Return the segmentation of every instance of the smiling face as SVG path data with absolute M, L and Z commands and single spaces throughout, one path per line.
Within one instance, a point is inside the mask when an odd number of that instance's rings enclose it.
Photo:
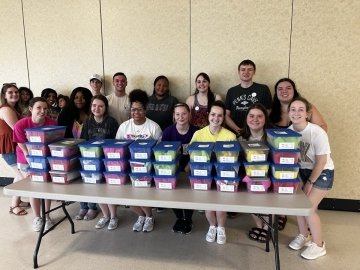
M 33 123 L 42 123 L 44 120 L 48 112 L 48 104 L 45 102 L 41 101 L 37 101 L 33 106 L 34 107 L 29 107 L 30 113 L 31 111 L 32 119 Z
M 179 106 L 174 109 L 174 119 L 177 124 L 181 125 L 188 124 L 190 120 L 190 112 L 183 106 Z
M 52 105 L 56 103 L 57 97 L 55 93 L 49 93 L 46 98 L 47 101 L 49 105 Z
M 135 123 L 135 124 L 140 125 L 144 123 L 146 119 L 146 111 L 144 105 L 140 102 L 139 102 L 136 101 L 131 104 L 130 113 L 131 111 L 131 116 L 133 119 Z
M 5 93 L 4 98 L 8 104 L 12 105 L 13 107 L 19 100 L 19 92 L 17 88 L 15 87 L 11 87 L 7 89 Z
M 86 101 L 84 96 L 82 92 L 80 91 L 78 91 L 75 96 L 74 99 L 74 104 L 76 108 L 80 110 L 84 108 L 85 106 Z
M 202 93 L 206 93 L 208 91 L 209 87 L 210 84 L 208 80 L 206 79 L 201 75 L 196 79 L 196 89 L 198 89 L 198 91 Z
M 100 94 L 100 91 L 102 86 L 102 82 L 96 79 L 92 79 L 90 82 L 90 86 L 93 92 L 93 96 L 94 95 Z
M 290 82 L 286 81 L 282 81 L 284 82 L 279 83 L 276 90 L 277 96 L 280 102 L 283 103 L 290 103 L 291 101 L 294 97 L 294 91 L 293 87 Z
M 209 118 L 208 116 L 209 121 L 209 125 L 212 127 L 216 128 L 217 127 L 221 127 L 222 124 L 224 120 L 224 112 L 223 108 L 222 108 L 218 106 L 212 106 L 210 111 L 209 114 Z
M 165 79 L 159 79 L 156 83 L 154 87 L 155 91 L 155 93 L 156 97 L 160 99 L 164 97 L 168 93 L 169 89 L 169 82 Z
M 241 65 L 238 72 L 240 80 L 243 82 L 252 82 L 254 74 L 255 74 L 255 70 L 253 66 L 251 65 Z
M 252 109 L 251 109 L 247 115 L 246 122 L 250 130 L 251 131 L 249 132 L 254 131 L 256 132 L 261 130 L 264 129 L 265 121 L 265 116 L 263 112 L 260 109 L 254 108 Z
M 20 99 L 23 104 L 28 104 L 29 100 L 30 102 L 31 95 L 28 91 L 24 90 L 23 89 L 20 93 Z
M 115 95 L 120 97 L 125 95 L 125 89 L 127 85 L 127 81 L 126 77 L 125 77 L 121 75 L 118 75 L 113 78 L 113 84 L 115 92 Z
M 106 106 L 104 102 L 102 100 L 98 99 L 94 99 L 91 105 L 91 111 L 95 118 L 102 118 L 104 115 L 106 110 Z
M 291 121 L 294 125 L 303 124 L 305 124 L 307 121 L 308 113 L 306 104 L 302 101 L 298 100 L 294 100 L 290 105 L 289 110 L 289 117 Z

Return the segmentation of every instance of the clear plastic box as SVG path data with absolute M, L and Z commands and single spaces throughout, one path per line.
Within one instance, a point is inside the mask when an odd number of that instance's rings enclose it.
M 176 176 L 152 176 L 154 177 L 155 185 L 157 189 L 175 189 L 176 187 L 176 183 L 177 181 Z
M 61 141 L 49 144 L 50 152 L 51 152 L 51 156 L 56 157 L 71 157 L 78 154 L 80 151 L 78 145 L 79 144 L 85 141 L 84 139 L 75 139 L 70 138 L 62 140 Z
M 84 183 L 95 184 L 99 184 L 104 183 L 104 176 L 102 172 L 97 171 L 93 172 L 89 171 L 80 171 L 81 176 Z
M 246 176 L 245 176 L 242 181 L 247 184 L 247 190 L 248 192 L 261 193 L 266 193 L 270 187 L 271 186 L 271 182 L 269 178 L 254 178 Z
M 296 193 L 298 188 L 300 184 L 300 180 L 298 179 L 284 179 L 280 180 L 272 178 L 273 189 L 274 193 L 285 194 L 292 194 Z
M 216 162 L 218 163 L 214 163 L 216 170 L 217 176 L 220 177 L 226 177 L 235 178 L 239 176 L 239 170 L 241 163 L 220 163 Z
M 29 142 L 31 142 L 44 143 L 44 144 L 53 142 L 58 141 L 64 138 L 66 127 L 64 126 L 42 126 L 44 127 L 30 128 L 26 128 L 25 131 Z
M 133 159 L 151 159 L 152 157 L 152 149 L 156 143 L 158 141 L 154 140 L 137 140 L 132 143 L 129 146 L 131 157 Z
M 209 176 L 208 177 L 200 176 L 191 176 L 190 174 L 189 179 L 190 183 L 193 190 L 201 190 L 206 191 L 211 189 L 212 182 L 213 178 Z
M 151 187 L 152 182 L 153 178 L 154 177 L 150 174 L 132 173 L 129 174 L 132 184 L 133 187 L 147 187 L 147 188 Z
M 272 176 L 277 179 L 296 179 L 298 176 L 300 165 L 298 164 L 289 165 L 285 164 L 271 164 L 271 168 Z
M 129 145 L 133 142 L 130 140 L 123 140 L 113 139 L 111 140 L 107 140 L 107 142 L 102 146 L 105 157 L 105 158 L 110 159 L 119 159 L 128 158 L 130 153 L 129 150 Z
M 47 144 L 30 142 L 26 142 L 25 144 L 28 151 L 29 155 L 34 156 L 46 157 L 50 155 L 50 151 L 48 146 Z
M 82 170 L 87 171 L 102 171 L 104 166 L 102 159 L 98 158 L 79 158 L 81 164 Z
M 269 166 L 270 163 L 268 162 L 244 162 L 245 172 L 246 170 L 246 175 L 252 177 L 266 177 L 268 176 Z
M 238 191 L 239 183 L 240 178 L 225 178 L 215 177 L 217 191 L 228 192 L 236 192 Z
M 212 151 L 214 146 L 214 143 L 210 142 L 193 142 L 188 146 L 188 150 L 190 154 L 190 161 L 193 162 L 210 162 L 211 158 Z
M 106 180 L 107 184 L 114 185 L 122 185 L 126 184 L 126 183 L 129 179 L 129 177 L 128 173 L 120 172 L 103 172 L 104 175 Z
M 28 171 L 30 175 L 32 181 L 35 182 L 51 182 L 51 177 L 48 170 L 32 169 L 30 168 Z
M 273 148 L 278 149 L 287 149 L 291 150 L 300 149 L 300 144 L 301 134 L 289 129 L 266 129 L 267 135 L 267 141 Z
M 32 156 L 28 156 L 25 158 L 27 158 L 29 165 L 31 169 L 36 169 L 45 170 L 49 168 L 49 164 L 47 159 L 46 157 Z
M 129 167 L 129 163 L 128 160 L 124 159 L 103 159 L 106 171 L 111 172 L 122 172 L 127 171 Z
M 211 176 L 213 165 L 213 163 L 209 162 L 208 163 L 198 162 L 189 162 L 190 169 L 192 177 L 193 176 L 202 176 L 207 177 Z
M 78 169 L 69 172 L 51 171 L 50 172 L 50 173 L 52 180 L 53 183 L 66 184 L 67 184 L 79 178 L 80 177 L 80 173 Z
M 80 149 L 81 155 L 82 157 L 87 158 L 102 158 L 104 155 L 102 146 L 106 143 L 107 143 L 107 140 L 101 139 L 93 139 L 95 140 L 91 140 L 81 143 L 78 145 Z
M 152 162 L 149 160 L 129 160 L 130 165 L 132 174 L 133 173 L 151 173 L 152 169 Z
M 272 148 L 271 149 L 271 154 L 272 160 L 274 164 L 288 164 L 292 165 L 298 163 L 300 156 L 300 150 L 279 150 Z
M 177 159 L 181 145 L 181 141 L 161 141 L 161 142 L 154 146 L 153 149 L 154 154 L 155 158 L 155 161 L 160 162 L 173 162 Z
M 56 171 L 62 171 L 67 172 L 71 171 L 80 167 L 79 157 L 77 156 L 68 158 L 52 157 L 47 157 L 48 160 L 50 164 L 51 170 Z
M 239 142 L 235 141 L 230 141 L 228 142 L 217 142 L 215 143 L 213 151 L 214 151 L 216 156 L 217 162 L 222 163 L 235 163 L 238 161 L 239 157 L 240 150 L 240 146 Z
M 263 142 L 259 141 L 241 141 L 240 143 L 242 148 L 244 152 L 244 158 L 245 158 L 247 162 L 263 162 L 267 161 L 270 148 Z
M 176 172 L 177 174 L 178 166 L 178 161 L 174 161 L 176 162 L 153 162 L 154 169 L 155 173 L 155 175 L 160 176 L 175 176 Z

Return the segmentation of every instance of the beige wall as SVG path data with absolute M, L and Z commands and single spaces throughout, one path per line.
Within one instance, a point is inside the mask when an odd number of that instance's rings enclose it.
M 355 199 L 360 198 L 360 186 L 355 184 L 360 171 L 357 165 L 360 157 L 359 136 L 359 110 L 356 102 L 360 97 L 359 90 L 360 54 L 359 47 L 360 39 L 359 24 L 360 2 L 355 0 L 306 1 L 294 0 L 293 7 L 292 47 L 290 52 L 290 41 L 292 6 L 292 0 L 265 1 L 259 0 L 216 1 L 212 0 L 100 0 L 68 0 L 60 1 L 38 0 L 23 0 L 28 60 L 28 70 L 26 60 L 21 1 L 2 0 L 0 23 L 1 36 L 0 51 L 0 82 L 16 81 L 20 85 L 28 85 L 28 72 L 31 87 L 37 95 L 44 87 L 51 87 L 68 94 L 75 86 L 88 86 L 89 76 L 93 73 L 105 74 L 107 94 L 112 91 L 111 79 L 114 72 L 121 71 L 128 75 L 128 91 L 134 88 L 144 88 L 150 95 L 154 78 L 161 73 L 169 77 L 172 94 L 183 100 L 194 90 L 195 75 L 203 71 L 210 75 L 212 89 L 224 97 L 228 88 L 238 83 L 237 64 L 246 57 L 254 60 L 257 65 L 256 81 L 268 84 L 273 92 L 273 86 L 278 79 L 288 75 L 295 80 L 301 93 L 317 106 L 328 122 L 330 139 L 336 168 L 336 184 L 328 197 Z M 6 166 L 1 162 L 0 168 L 3 172 Z M 289 53 L 291 61 L 289 67 Z

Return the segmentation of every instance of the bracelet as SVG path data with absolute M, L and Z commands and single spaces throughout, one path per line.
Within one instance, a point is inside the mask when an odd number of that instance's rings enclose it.
M 313 185 L 316 181 L 312 181 L 309 179 L 308 178 L 307 182 Z

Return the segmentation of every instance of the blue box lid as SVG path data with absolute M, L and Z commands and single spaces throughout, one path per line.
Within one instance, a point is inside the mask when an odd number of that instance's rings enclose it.
M 276 149 L 270 145 L 269 145 L 271 153 L 272 152 L 277 153 L 281 153 L 285 152 L 288 153 L 300 153 L 300 149 Z
M 241 147 L 245 150 L 256 150 L 269 151 L 270 149 L 266 143 L 261 141 L 241 141 L 240 143 Z
M 90 140 L 83 142 L 77 145 L 80 147 L 101 147 L 105 144 L 107 143 L 108 139 L 94 139 Z
M 109 147 L 114 148 L 122 148 L 127 147 L 133 142 L 132 140 L 128 140 L 112 139 L 106 139 L 105 142 L 106 140 L 105 144 L 102 145 L 103 148 Z
M 240 167 L 241 163 L 242 162 L 229 163 L 215 162 L 214 165 L 220 167 L 230 167 L 228 166 L 235 167 Z M 256 162 L 257 166 L 259 163 Z
M 236 182 L 240 181 L 240 178 L 238 177 L 233 178 L 229 177 L 215 177 L 215 179 L 214 177 L 215 181 L 230 181 L 228 182 L 234 181 L 238 181 Z
M 278 179 L 272 176 L 271 177 L 271 181 L 276 183 L 280 183 L 284 182 L 289 183 L 300 183 L 300 182 L 299 178 L 291 179 Z
M 209 152 L 213 150 L 214 146 L 214 143 L 212 142 L 193 142 L 188 146 L 188 150 L 191 151 L 199 150 L 200 151 L 205 151 Z
M 153 151 L 176 151 L 180 149 L 181 143 L 180 141 L 162 141 L 153 147 Z
M 38 169 L 30 168 L 29 167 L 28 172 L 32 173 L 30 172 L 35 173 L 47 173 L 50 171 L 47 169 Z
M 155 140 L 135 140 L 137 141 L 133 141 L 129 146 L 130 149 L 135 149 L 144 148 L 149 149 L 147 148 L 151 148 L 158 142 Z
M 80 156 L 78 155 L 73 155 L 75 156 L 67 157 L 47 157 L 48 161 L 55 160 L 69 160 L 76 159 L 80 159 Z
M 113 175 L 111 174 L 120 175 L 126 175 L 130 174 L 126 171 L 119 172 L 107 171 L 103 171 L 105 172 L 101 172 L 105 175 Z
M 283 129 L 279 128 L 277 129 L 266 129 L 266 132 L 272 136 L 275 137 L 299 137 L 303 136 L 301 134 L 290 129 L 285 128 Z
M 41 126 L 43 127 L 29 128 L 23 129 L 26 131 L 34 131 L 49 132 L 59 130 L 65 130 L 66 128 L 66 126 Z
M 50 144 L 48 143 L 35 142 L 31 142 L 27 141 L 29 142 L 25 142 L 25 145 L 34 146 L 39 146 L 39 147 L 43 146 L 47 146 Z
M 213 149 L 215 152 L 226 151 L 235 152 L 239 152 L 241 148 L 240 147 L 240 143 L 237 141 L 230 141 L 222 142 L 224 141 L 220 141 L 216 142 Z
M 205 180 L 212 181 L 213 179 L 213 177 L 211 176 L 201 176 L 189 175 L 189 180 L 190 178 L 192 179 Z
M 274 167 L 275 169 L 280 168 L 290 169 L 295 168 L 300 168 L 300 165 L 296 163 L 297 164 L 279 164 L 271 163 L 271 167 Z
M 243 165 L 246 166 L 250 166 L 265 165 L 270 165 L 270 162 L 245 162 L 244 160 Z
M 153 178 L 153 175 L 149 173 L 129 173 L 129 176 L 142 177 L 148 177 Z
M 82 139 L 67 138 L 53 143 L 51 143 L 50 142 L 49 147 L 75 147 L 79 144 L 85 142 L 85 141 L 86 140 Z

